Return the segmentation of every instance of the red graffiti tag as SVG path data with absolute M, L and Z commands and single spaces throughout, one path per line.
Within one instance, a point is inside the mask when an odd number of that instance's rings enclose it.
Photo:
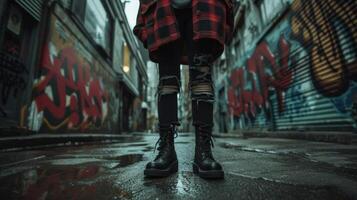
M 91 73 L 89 64 L 84 61 L 81 62 L 73 48 L 66 48 L 60 51 L 57 56 L 53 58 L 53 62 L 51 62 L 51 56 L 49 48 L 46 46 L 42 62 L 42 67 L 44 76 L 35 88 L 35 101 L 39 112 L 44 110 L 47 111 L 46 120 L 53 126 L 53 124 L 59 124 L 67 119 L 68 128 L 76 127 L 80 125 L 83 130 L 91 123 L 95 124 L 103 122 L 103 104 L 108 102 L 108 94 L 103 88 L 95 73 Z
M 270 87 L 275 90 L 278 100 L 278 106 L 279 112 L 283 112 L 285 103 L 283 93 L 290 85 L 292 82 L 292 73 L 289 69 L 289 62 L 290 46 L 283 36 L 280 36 L 278 53 L 279 57 L 278 59 L 271 51 L 267 43 L 263 42 L 257 47 L 251 57 L 247 59 L 246 66 L 240 67 L 232 72 L 230 78 L 231 84 L 228 93 L 229 109 L 231 114 L 238 117 L 242 115 L 249 116 L 255 118 L 258 109 L 270 107 L 268 101 Z

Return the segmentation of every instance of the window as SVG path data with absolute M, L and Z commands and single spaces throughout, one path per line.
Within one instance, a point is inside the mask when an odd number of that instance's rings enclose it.
M 29 59 L 30 51 L 29 47 L 31 44 L 31 36 L 34 30 L 34 22 L 30 16 L 20 7 L 16 4 L 10 4 L 8 12 L 6 19 L 6 23 L 0 28 L 4 28 L 3 36 L 1 44 L 1 52 L 7 55 L 25 62 Z
M 123 66 L 123 71 L 128 74 L 130 73 L 131 61 L 131 53 L 129 48 L 127 44 L 124 41 L 123 46 L 123 63 L 122 68 Z
M 262 15 L 263 23 L 264 25 L 268 25 L 271 20 L 282 10 L 284 3 L 283 5 L 283 0 L 263 0 L 263 1 L 260 5 L 260 11 Z
M 110 52 L 110 24 L 109 17 L 100 0 L 87 0 L 87 4 L 85 14 L 84 26 L 88 31 L 92 37 L 95 41 L 109 52 Z
M 24 26 L 23 28 L 24 22 L 23 24 L 24 17 L 23 19 L 23 14 L 18 8 L 13 5 L 10 7 L 8 20 L 6 25 L 6 29 L 4 37 L 4 41 L 2 47 L 2 51 L 17 58 L 20 58 L 22 46 L 23 36 Z
M 97 44 L 105 50 L 109 56 L 111 52 L 111 41 L 112 21 L 108 13 L 103 4 L 101 0 L 85 0 L 85 4 L 83 6 L 83 1 L 73 1 L 73 11 L 75 15 L 83 23 L 84 27 L 88 32 L 89 34 Z

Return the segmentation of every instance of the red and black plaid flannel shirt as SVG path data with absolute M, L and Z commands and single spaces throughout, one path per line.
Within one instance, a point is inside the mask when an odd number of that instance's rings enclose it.
M 137 19 L 137 23 L 134 28 L 133 32 L 149 51 L 150 57 L 153 61 L 156 61 L 157 55 L 155 55 L 155 51 L 162 45 L 171 42 L 180 38 L 179 28 L 178 27 L 173 9 L 171 7 L 171 0 L 140 0 L 140 5 Z M 232 0 L 192 0 L 192 14 L 194 36 L 193 40 L 206 39 L 208 38 L 216 40 L 220 45 L 220 49 L 216 51 L 219 55 L 222 53 L 225 43 L 229 43 L 232 37 L 234 16 L 233 18 L 233 5 Z M 182 59 L 182 64 L 187 64 L 187 59 Z

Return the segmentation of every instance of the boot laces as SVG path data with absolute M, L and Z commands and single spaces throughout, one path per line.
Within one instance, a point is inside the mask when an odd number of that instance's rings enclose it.
M 207 155 L 211 157 L 212 153 L 211 151 L 211 147 L 214 148 L 214 139 L 211 133 L 210 127 L 199 127 L 199 137 L 201 137 L 202 151 Z
M 162 151 L 167 144 L 167 139 L 168 141 L 169 137 L 172 137 L 171 134 L 173 134 L 173 139 L 178 137 L 177 127 L 174 125 L 170 125 L 170 127 L 160 128 L 160 137 L 157 141 L 154 148 L 154 154 L 157 149 L 159 151 L 159 155 L 158 156 L 162 155 L 163 151 Z M 158 144 L 158 148 L 157 146 Z

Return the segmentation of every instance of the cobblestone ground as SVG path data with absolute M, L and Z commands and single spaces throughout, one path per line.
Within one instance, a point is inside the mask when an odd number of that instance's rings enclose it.
M 144 178 L 143 170 L 147 162 L 155 157 L 153 149 L 158 137 L 153 134 L 134 134 L 136 135 L 121 142 L 112 144 L 95 144 L 82 146 L 53 148 L 0 153 L 0 187 L 1 199 L 357 199 L 357 145 L 342 145 L 294 140 L 261 138 L 257 139 L 217 138 L 215 142 L 214 155 L 223 165 L 225 172 L 225 180 L 204 180 L 193 174 L 191 163 L 193 158 L 194 138 L 191 134 L 181 134 L 175 141 L 179 162 L 179 172 L 167 178 L 151 179 Z

